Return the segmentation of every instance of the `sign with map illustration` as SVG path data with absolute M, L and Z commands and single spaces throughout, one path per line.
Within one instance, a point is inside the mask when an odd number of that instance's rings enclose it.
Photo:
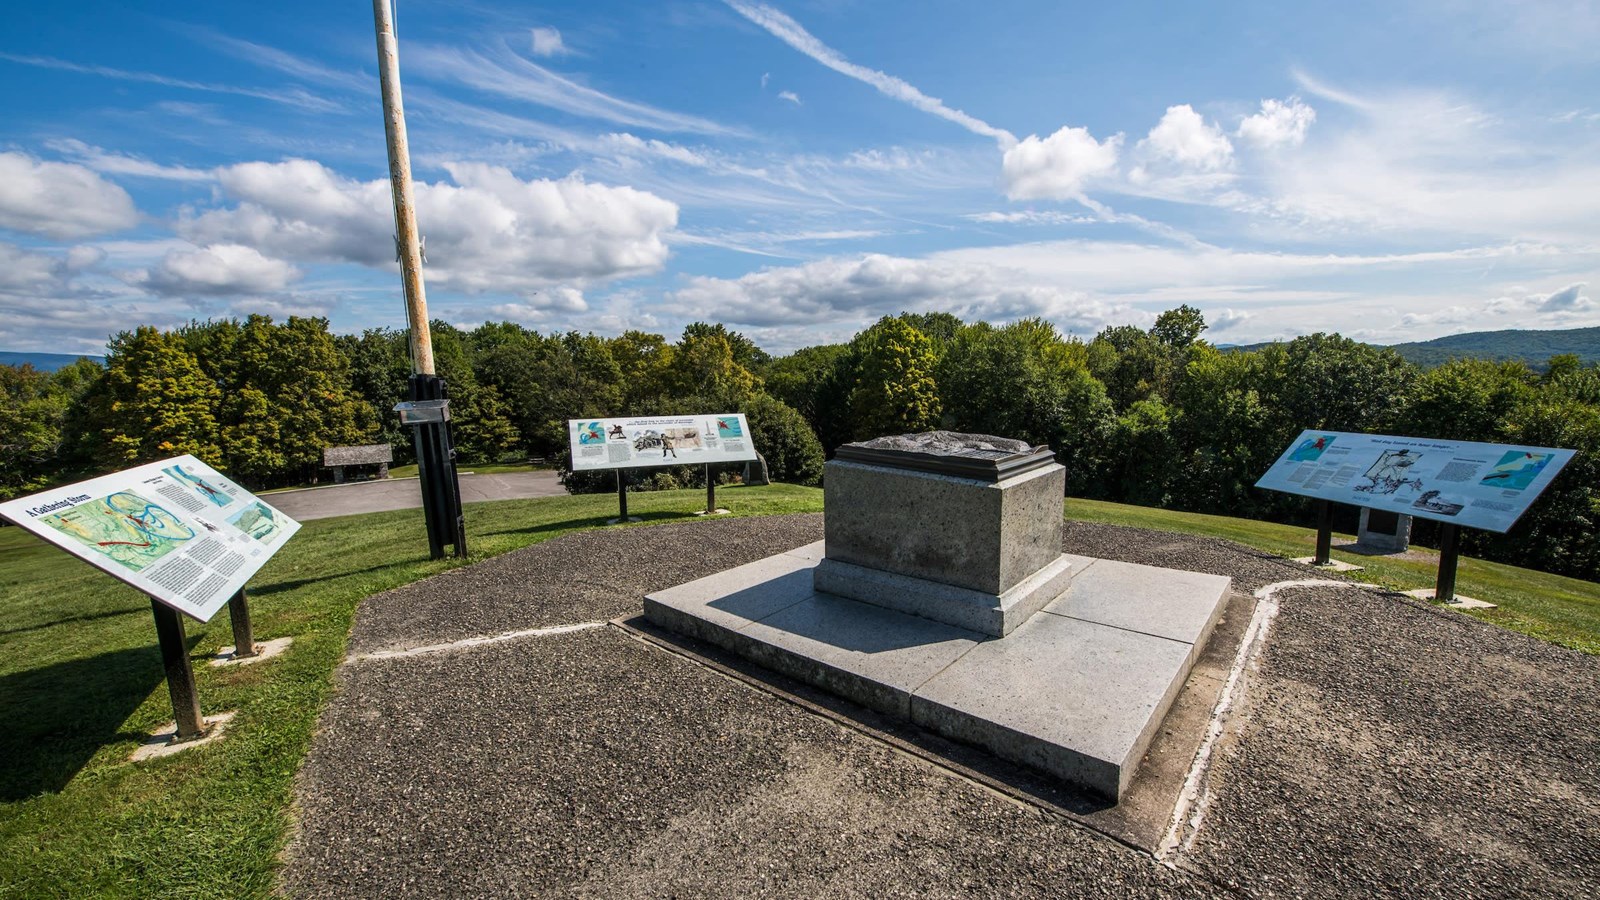
M 299 524 L 192 456 L 183 456 L 0 503 L 1 516 L 195 619 L 206 621 L 232 597 L 298 528 Z
M 569 421 L 573 471 L 582 471 L 672 465 L 688 465 L 755 460 L 756 452 L 748 436 L 748 425 L 743 414 L 721 414 L 605 419 L 582 419 Z
M 1572 450 L 1324 431 L 1303 431 L 1257 483 L 1258 487 L 1499 532 L 1507 532 L 1573 456 Z

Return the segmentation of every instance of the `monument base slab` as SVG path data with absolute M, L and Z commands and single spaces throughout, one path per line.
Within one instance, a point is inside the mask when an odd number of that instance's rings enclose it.
M 822 559 L 814 571 L 814 586 L 818 591 L 853 600 L 858 600 L 994 636 L 1005 636 L 1067 590 L 1073 574 L 1070 560 L 1061 556 L 1002 594 L 993 594 L 826 558 Z
M 1231 582 L 1228 578 L 1065 554 L 1073 575 L 1067 590 L 1003 638 L 815 590 L 812 576 L 825 551 L 819 542 L 646 596 L 645 617 L 663 628 L 719 646 L 768 668 L 953 739 L 969 743 L 1113 799 L 1121 797 L 1225 605 Z

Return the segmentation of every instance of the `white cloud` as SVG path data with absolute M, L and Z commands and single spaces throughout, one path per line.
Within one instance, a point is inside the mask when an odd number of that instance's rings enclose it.
M 1216 310 L 1206 312 L 1205 316 L 1210 332 L 1220 332 L 1229 330 L 1242 324 L 1252 317 L 1247 311 L 1224 307 Z
M 426 44 L 408 45 L 406 56 L 407 66 L 431 77 L 453 81 L 487 93 L 557 109 L 577 115 L 625 125 L 668 131 L 713 134 L 739 134 L 738 130 L 698 116 L 679 113 L 616 97 L 578 83 L 520 56 L 503 46 L 490 50 L 488 55 L 471 50 Z
M 839 52 L 824 44 L 788 15 L 764 3 L 753 3 L 746 0 L 724 0 L 738 13 L 801 53 L 839 73 L 872 86 L 884 95 L 956 124 L 976 134 L 994 139 L 1003 151 L 1016 144 L 1016 137 L 1008 131 L 991 125 L 924 93 L 900 78 L 850 62 Z
M 21 152 L 0 152 L 0 227 L 60 239 L 76 238 L 130 228 L 139 221 L 138 212 L 126 191 L 83 166 L 71 163 L 40 161 Z
M 1594 210 L 1600 207 L 1600 166 L 1588 146 L 1552 144 L 1533 138 L 1526 128 L 1502 120 L 1459 96 L 1441 91 L 1413 91 L 1357 96 L 1298 74 L 1302 87 L 1352 109 L 1349 125 L 1291 154 L 1281 155 L 1259 174 L 1258 202 L 1241 204 L 1236 208 L 1263 216 L 1281 236 L 1285 224 L 1316 232 L 1347 232 L 1371 240 L 1375 235 L 1399 234 L 1412 243 L 1422 240 L 1539 240 L 1585 247 L 1594 241 Z
M 966 215 L 962 218 L 985 224 L 1056 225 L 1090 223 L 1098 221 L 1093 217 L 1056 211 L 1030 209 L 1026 210 L 1006 212 L 994 211 Z
M 1550 294 L 1538 302 L 1538 310 L 1546 312 L 1554 312 L 1573 311 L 1590 308 L 1592 302 L 1580 292 L 1586 287 L 1586 283 L 1579 282 L 1568 286 Z
M 63 264 L 54 257 L 26 250 L 10 243 L 0 242 L 0 290 L 22 290 L 34 288 L 57 281 L 62 276 Z
M 1046 139 L 1031 135 L 1004 153 L 1002 170 L 1008 198 L 1015 200 L 1038 199 L 1073 199 L 1079 197 L 1090 182 L 1114 174 L 1123 135 L 1116 135 L 1099 142 L 1084 128 L 1063 127 Z
M 42 68 L 96 75 L 117 80 L 148 83 L 184 89 L 252 97 L 321 113 L 343 110 L 339 104 L 297 87 L 278 90 L 264 90 L 217 83 L 206 83 L 174 78 L 154 73 L 125 70 L 94 64 L 83 64 L 47 57 L 17 54 L 0 51 L 0 58 L 16 63 Z
M 136 272 L 129 281 L 163 296 L 184 297 L 274 293 L 282 290 L 302 274 L 293 265 L 283 260 L 264 256 L 254 248 L 238 244 L 214 244 L 203 248 L 170 251 L 155 269 Z
M 770 79 L 770 72 L 764 72 L 761 77 L 760 81 L 760 85 L 763 90 L 767 89 Z
M 1226 168 L 1231 164 L 1233 156 L 1232 144 L 1217 125 L 1207 123 L 1188 103 L 1168 107 L 1160 121 L 1138 145 L 1138 149 L 1157 161 L 1172 164 L 1182 168 L 1204 171 L 1214 171 Z
M 570 54 L 572 52 L 564 43 L 559 30 L 548 27 L 533 27 L 531 31 L 531 51 L 535 56 L 544 57 L 551 57 Z
M 777 95 L 779 99 L 791 102 L 798 106 L 802 104 L 801 98 L 795 93 L 791 91 L 786 90 L 781 92 Z
M 419 227 L 428 239 L 427 283 L 463 291 L 522 291 L 573 279 L 599 280 L 656 271 L 669 255 L 665 235 L 676 226 L 677 205 L 640 190 L 586 182 L 580 178 L 521 180 L 504 168 L 475 163 L 445 164 L 453 182 L 415 183 Z M 297 261 L 351 262 L 386 268 L 393 266 L 392 205 L 388 180 L 353 181 L 309 160 L 246 163 L 217 170 L 221 191 L 238 205 L 202 211 L 188 210 L 180 219 L 178 232 L 196 244 L 235 243 L 255 248 L 265 255 Z
M 98 172 L 120 175 L 179 181 L 205 181 L 213 178 L 210 170 L 179 166 L 167 166 L 137 157 L 117 153 L 73 139 L 47 141 L 45 146 L 75 160 Z
M 1297 97 L 1291 97 L 1286 100 L 1264 99 L 1259 112 L 1243 119 L 1237 133 L 1241 139 L 1264 148 L 1274 148 L 1286 146 L 1297 146 L 1303 143 L 1310 127 L 1316 120 L 1316 111 Z
M 1139 318 L 1140 314 L 1125 307 L 1100 301 L 1061 286 L 1041 284 L 1000 266 L 938 258 L 916 259 L 872 254 L 858 257 L 834 257 L 791 267 L 764 269 L 732 280 L 697 276 L 669 296 L 665 309 L 678 315 L 707 317 L 732 324 L 760 327 L 864 325 L 881 316 L 906 311 L 948 311 L 964 318 L 1008 321 L 1030 316 L 1045 316 L 1069 331 L 1089 333 L 1109 323 Z

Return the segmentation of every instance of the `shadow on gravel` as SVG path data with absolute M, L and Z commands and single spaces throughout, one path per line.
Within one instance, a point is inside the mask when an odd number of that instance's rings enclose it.
M 0 801 L 12 802 L 43 793 L 59 792 L 104 745 L 123 740 L 140 740 L 146 735 L 123 731 L 124 722 L 165 680 L 159 650 L 153 643 L 149 646 L 125 649 L 20 672 L 0 677 L 0 720 L 8 723 L 0 732 L 0 759 L 7 761 L 0 768 Z M 192 650 L 200 638 L 191 635 L 188 647 Z
M 484 532 L 485 536 L 494 535 L 527 535 L 567 531 L 583 528 L 606 527 L 613 516 L 598 516 L 577 518 L 555 522 L 551 522 L 525 528 L 513 528 Z M 631 513 L 629 517 L 639 519 L 644 523 L 655 523 L 693 521 L 703 518 L 692 512 L 657 511 L 659 512 Z
M 419 553 L 414 559 L 394 561 L 361 569 L 339 572 L 331 576 L 325 576 L 276 582 L 259 586 L 251 585 L 248 589 L 249 596 L 264 596 L 294 590 L 311 585 L 326 584 L 330 581 L 373 573 L 407 566 L 427 560 L 425 554 Z

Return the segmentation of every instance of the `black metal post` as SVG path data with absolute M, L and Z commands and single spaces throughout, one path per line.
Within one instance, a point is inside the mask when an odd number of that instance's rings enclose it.
M 1459 527 L 1452 523 L 1446 523 L 1441 526 L 1440 541 L 1440 557 L 1434 599 L 1441 602 L 1452 602 L 1455 598 L 1455 587 L 1459 553 L 1458 541 Z
M 706 515 L 712 515 L 716 514 L 715 485 L 711 466 L 708 462 L 705 466 L 705 474 L 707 485 L 707 498 Z
M 445 545 L 454 545 L 454 555 L 464 558 L 467 554 L 465 532 L 451 427 L 447 421 L 414 425 L 414 438 L 418 459 L 419 475 L 431 557 L 435 559 L 443 558 Z M 434 375 L 414 375 L 409 378 L 410 400 L 441 400 L 449 398 L 445 380 Z
M 253 637 L 253 630 L 245 591 L 242 586 L 230 600 L 228 605 L 234 640 L 234 660 L 254 657 L 258 653 Z
M 1315 556 L 1313 561 L 1313 565 L 1326 566 L 1330 561 L 1332 530 L 1331 503 L 1326 500 L 1318 500 L 1317 505 L 1317 535 Z
M 626 524 L 629 518 L 627 504 L 627 497 L 625 469 L 620 468 L 616 469 L 619 506 L 619 524 Z
M 165 676 L 171 698 L 176 724 L 176 741 L 186 741 L 203 736 L 206 729 L 201 715 L 193 673 L 187 651 L 184 627 L 179 613 L 160 601 L 152 598 L 152 605 Z

